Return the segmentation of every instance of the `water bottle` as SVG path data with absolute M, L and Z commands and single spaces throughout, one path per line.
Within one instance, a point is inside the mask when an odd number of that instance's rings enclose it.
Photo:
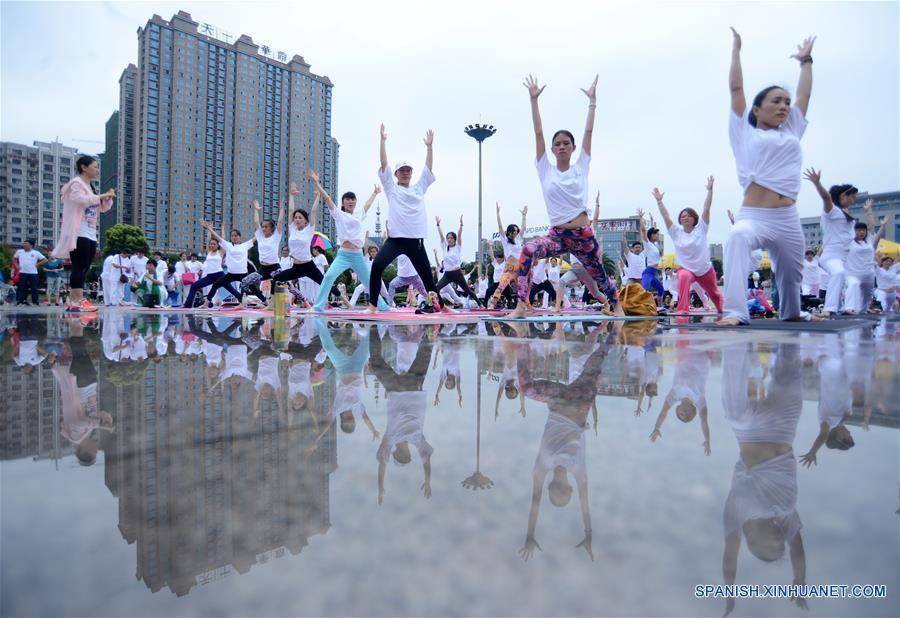
M 276 318 L 283 318 L 287 315 L 288 299 L 288 292 L 286 286 L 282 283 L 275 283 L 274 290 L 274 314 Z

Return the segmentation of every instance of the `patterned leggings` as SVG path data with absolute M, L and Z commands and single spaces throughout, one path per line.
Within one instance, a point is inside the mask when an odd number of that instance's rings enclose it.
M 500 300 L 500 298 L 506 288 L 509 284 L 517 281 L 519 270 L 519 264 L 510 260 L 506 262 L 506 263 L 499 282 L 490 299 L 495 303 Z M 530 265 L 529 267 L 529 275 L 530 273 Z
M 587 273 L 596 284 L 600 292 L 606 295 L 611 305 L 615 305 L 616 299 L 615 294 L 616 290 L 614 281 L 610 280 L 603 266 L 599 245 L 590 226 L 586 226 L 578 229 L 564 229 L 552 227 L 549 234 L 526 243 L 523 248 L 518 266 L 518 299 L 527 302 L 531 284 L 532 261 L 559 255 L 569 251 L 580 260 Z

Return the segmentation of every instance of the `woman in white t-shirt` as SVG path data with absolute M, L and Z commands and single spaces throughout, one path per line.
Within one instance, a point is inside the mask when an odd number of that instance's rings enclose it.
M 582 140 L 582 152 L 577 161 L 570 161 L 575 149 L 574 135 L 566 130 L 556 131 L 551 140 L 551 151 L 557 162 L 553 166 L 547 155 L 538 101 L 543 89 L 534 77 L 529 76 L 524 84 L 529 92 L 536 145 L 536 167 L 548 213 L 551 227 L 549 234 L 530 241 L 523 247 L 518 270 L 518 289 L 519 305 L 507 316 L 512 318 L 524 316 L 528 309 L 527 304 L 533 260 L 570 252 L 579 259 L 598 289 L 590 292 L 602 302 L 608 299 L 610 303 L 615 304 L 615 286 L 603 267 L 600 246 L 595 236 L 587 210 L 588 175 L 591 158 L 592 137 L 596 104 L 596 77 L 588 88 L 582 90 L 589 100 L 587 119 Z M 617 307 L 617 312 L 622 313 L 621 307 Z
M 444 287 L 452 283 L 460 287 L 464 294 L 479 304 L 478 297 L 470 287 L 461 269 L 461 237 L 463 226 L 463 218 L 461 214 L 458 233 L 448 232 L 445 237 L 440 225 L 440 216 L 435 218 L 443 252 L 443 262 L 444 272 L 435 287 L 439 294 Z
M 522 216 L 521 228 L 511 223 L 504 228 L 500 214 L 500 205 L 497 201 L 496 206 L 497 225 L 504 258 L 504 266 L 498 284 L 494 290 L 488 303 L 487 309 L 493 309 L 508 285 L 517 282 L 519 261 L 523 244 L 523 235 L 526 228 L 527 212 L 527 205 L 520 212 Z
M 320 286 L 313 308 L 317 312 L 325 311 L 331 289 L 337 278 L 347 270 L 352 270 L 367 291 L 370 277 L 370 266 L 362 252 L 365 241 L 365 232 L 363 226 L 367 213 L 381 189 L 377 184 L 371 195 L 362 208 L 358 208 L 356 195 L 352 192 L 345 192 L 341 198 L 341 207 L 338 208 L 319 181 L 317 175 L 311 174 L 317 190 L 329 209 L 337 231 L 337 239 L 340 244 L 336 257 L 329 267 Z M 388 306 L 383 299 L 379 297 L 377 306 L 382 310 L 387 310 Z
M 676 311 L 680 313 L 690 312 L 690 292 L 692 284 L 697 283 L 713 301 L 719 314 L 723 309 L 723 299 L 716 282 L 716 272 L 712 265 L 707 237 L 713 193 L 714 179 L 711 175 L 707 183 L 707 194 L 701 216 L 692 208 L 685 208 L 679 213 L 677 222 L 673 222 L 663 202 L 664 194 L 654 187 L 653 193 L 666 226 L 674 244 L 676 260 L 680 267 L 677 274 L 678 282 L 678 303 Z
M 284 217 L 283 207 L 280 203 L 276 220 L 266 219 L 260 220 L 260 212 L 262 208 L 258 201 L 254 199 L 253 204 L 254 211 L 253 216 L 256 229 L 255 233 L 260 265 L 259 272 L 262 281 L 271 279 L 273 274 L 280 269 L 279 256 L 279 249 L 282 238 L 282 224 Z
M 876 269 L 876 280 L 877 288 L 875 294 L 876 299 L 880 302 L 884 312 L 894 312 L 894 306 L 896 303 L 898 285 L 900 285 L 900 272 L 892 257 L 888 256 L 881 257 L 879 265 Z
M 219 244 L 225 251 L 224 266 L 228 272 L 215 281 L 207 294 L 203 308 L 208 308 L 212 306 L 212 300 L 219 289 L 233 282 L 240 282 L 248 273 L 249 251 L 256 240 L 256 238 L 241 243 L 241 233 L 234 228 L 231 232 L 231 243 L 215 232 L 210 222 L 204 221 L 200 224 L 210 232 L 213 237 L 218 240 Z M 253 294 L 265 305 L 266 300 L 259 288 L 254 284 L 249 287 L 249 292 Z M 242 286 L 228 290 L 239 302 L 243 302 L 243 291 Z
M 317 267 L 312 258 L 311 247 L 317 220 L 317 207 L 321 198 L 317 189 L 313 204 L 310 213 L 301 208 L 294 209 L 294 195 L 299 193 L 294 182 L 290 184 L 289 209 L 291 213 L 291 223 L 288 228 L 288 247 L 294 264 L 290 269 L 282 270 L 272 278 L 274 282 L 292 281 L 306 278 L 319 285 L 323 279 L 323 274 Z
M 433 132 L 428 130 L 425 137 L 426 157 L 424 168 L 419 179 L 415 184 L 411 184 L 412 166 L 404 161 L 398 162 L 391 173 L 386 150 L 387 135 L 383 123 L 380 128 L 380 167 L 378 173 L 388 201 L 388 218 L 392 225 L 392 229 L 372 264 L 369 285 L 370 294 L 368 312 L 375 312 L 378 306 L 372 301 L 380 296 L 384 269 L 400 255 L 407 255 L 432 299 L 422 311 L 429 313 L 444 309 L 436 290 L 427 252 L 424 246 L 424 238 L 427 234 L 427 222 L 424 199 L 426 191 L 435 180 L 432 170 L 433 160 Z
M 809 103 L 812 81 L 812 50 L 815 38 L 806 39 L 792 57 L 800 61 L 800 76 L 794 106 L 787 91 L 777 86 L 770 86 L 757 94 L 749 108 L 746 103 L 740 59 L 741 37 L 733 30 L 733 44 L 730 74 L 731 108 L 729 123 L 729 136 L 736 163 L 738 178 L 744 192 L 743 202 L 726 242 L 724 257 L 725 281 L 725 317 L 719 321 L 719 325 L 741 325 L 749 322 L 745 283 L 750 270 L 751 252 L 756 249 L 769 249 L 780 297 L 780 320 L 802 320 L 800 289 L 805 242 L 795 202 L 800 188 L 802 153 L 800 142 L 807 125 L 805 116 Z
M 850 249 L 846 260 L 847 284 L 845 296 L 846 313 L 855 314 L 867 312 L 874 294 L 875 284 L 875 250 L 884 234 L 888 218 L 884 216 L 877 234 L 873 238 L 869 231 L 869 226 L 865 223 L 857 222 L 854 227 L 855 238 L 850 244 Z M 874 225 L 874 217 L 872 213 L 871 199 L 866 202 L 866 208 L 870 222 Z
M 638 213 L 640 221 L 642 240 L 643 238 L 644 255 L 646 259 L 646 266 L 642 274 L 642 286 L 660 299 L 663 295 L 665 291 L 664 287 L 659 278 L 659 264 L 662 259 L 661 253 L 659 249 L 659 229 L 654 226 L 651 217 L 651 228 L 646 228 L 642 209 L 638 209 Z
M 822 200 L 823 209 L 820 221 L 822 232 L 822 244 L 819 264 L 827 277 L 821 282 L 826 290 L 824 307 L 822 315 L 827 316 L 840 311 L 842 305 L 841 300 L 845 285 L 846 271 L 846 261 L 854 235 L 855 218 L 849 213 L 849 209 L 855 202 L 858 189 L 850 184 L 834 185 L 827 191 L 821 182 L 821 172 L 812 168 L 805 170 L 804 177 L 813 184 Z

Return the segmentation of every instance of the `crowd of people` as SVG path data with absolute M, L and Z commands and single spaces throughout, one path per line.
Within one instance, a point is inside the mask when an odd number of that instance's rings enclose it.
M 425 134 L 426 162 L 415 183 L 411 162 L 389 163 L 385 126 L 380 129 L 378 185 L 362 208 L 353 192 L 345 192 L 336 205 L 312 170 L 308 175 L 316 190 L 311 211 L 293 205 L 297 187 L 291 182 L 287 217 L 280 206 L 277 218 L 260 220 L 261 204 L 253 202 L 255 231 L 246 241 L 239 230 L 215 230 L 206 220 L 200 223 L 210 233 L 205 255 L 182 253 L 176 263 L 168 265 L 162 255 L 146 256 L 126 250 L 106 256 L 101 277 L 106 305 L 136 302 L 145 306 L 167 305 L 193 307 L 198 294 L 203 293 L 205 309 L 232 296 L 238 304 L 253 296 L 263 305 L 271 302 L 272 285 L 290 285 L 295 301 L 319 312 L 334 306 L 351 307 L 365 291 L 368 312 L 390 310 L 398 289 L 408 289 L 408 302 L 418 304 L 420 312 L 452 311 L 448 305 L 511 309 L 508 317 L 526 316 L 539 294 L 560 308 L 571 285 L 582 285 L 584 299 L 611 315 L 648 311 L 689 312 L 695 295 L 727 325 L 746 324 L 752 314 L 777 315 L 784 320 L 820 319 L 840 312 L 895 311 L 900 272 L 893 259 L 876 253 L 888 219 L 877 227 L 868 201 L 868 221 L 857 221 L 849 212 L 859 190 L 850 184 L 823 186 L 820 172 L 810 167 L 805 174 L 822 198 L 822 247 L 806 248 L 796 204 L 802 180 L 802 140 L 812 88 L 813 37 L 802 41 L 793 57 L 800 63 L 800 76 L 794 99 L 783 87 L 768 86 L 747 103 L 740 60 L 741 38 L 734 29 L 729 85 L 731 96 L 729 137 L 744 198 L 725 243 L 723 278 L 716 275 L 707 241 L 715 181 L 710 175 L 702 211 L 684 207 L 673 220 L 657 187 L 652 192 L 675 252 L 677 273 L 668 269 L 660 277 L 660 230 L 639 211 L 642 238 L 623 248 L 618 276 L 606 263 L 594 229 L 599 216 L 599 193 L 593 219 L 588 214 L 588 181 L 591 162 L 597 78 L 584 90 L 589 107 L 580 144 L 565 128 L 552 133 L 548 149 L 538 100 L 545 88 L 531 75 L 524 83 L 529 95 L 535 143 L 535 165 L 550 224 L 549 234 L 525 240 L 527 206 L 521 209 L 521 225 L 504 224 L 497 204 L 497 220 L 502 256 L 496 255 L 489 273 L 462 272 L 463 216 L 456 231 L 444 232 L 436 216 L 442 252 L 431 265 L 424 241 L 427 234 L 426 193 L 433 182 L 433 132 Z M 57 304 L 61 258 L 71 260 L 67 312 L 92 311 L 97 308 L 83 297 L 84 279 L 97 247 L 97 216 L 111 207 L 115 190 L 98 195 L 90 184 L 100 174 L 96 159 L 83 155 L 76 164 L 78 174 L 62 188 L 63 214 L 60 237 L 49 261 L 27 241 L 16 254 L 19 304 L 37 303 L 37 271 L 42 265 L 48 274 L 48 295 Z M 364 228 L 365 216 L 382 186 L 388 203 L 388 235 L 379 248 L 370 246 Z M 319 204 L 324 202 L 335 224 L 338 250 L 331 267 L 315 240 Z M 763 294 L 757 274 L 762 250 L 768 250 L 772 266 L 772 295 Z M 357 285 L 350 299 L 345 284 L 333 285 L 344 271 L 351 270 Z M 396 260 L 398 273 L 384 294 L 386 268 Z M 259 252 L 258 264 L 248 258 L 254 244 Z M 817 317 L 807 310 L 823 305 Z

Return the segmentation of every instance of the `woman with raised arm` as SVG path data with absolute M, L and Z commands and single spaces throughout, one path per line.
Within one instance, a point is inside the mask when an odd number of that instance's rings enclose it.
M 646 228 L 642 209 L 638 209 L 638 213 L 640 221 L 641 235 L 644 247 L 644 255 L 646 259 L 646 267 L 642 274 L 642 287 L 646 290 L 651 292 L 659 299 L 661 299 L 665 291 L 662 283 L 659 278 L 659 264 L 662 259 L 661 253 L 659 249 L 659 229 L 654 226 L 651 217 L 651 228 Z
M 846 263 L 847 281 L 845 300 L 847 313 L 853 314 L 864 313 L 868 311 L 874 295 L 875 285 L 875 251 L 884 234 L 888 219 L 884 217 L 878 230 L 874 237 L 871 233 L 875 226 L 875 219 L 872 209 L 872 198 L 865 202 L 865 207 L 868 217 L 868 223 L 857 222 L 854 227 L 854 239 L 851 243 Z
M 736 163 L 738 178 L 744 192 L 743 203 L 727 239 L 724 253 L 725 317 L 719 321 L 719 325 L 741 325 L 749 322 L 745 283 L 750 270 L 751 252 L 756 249 L 769 249 L 780 297 L 780 320 L 804 319 L 801 307 L 802 264 L 805 242 L 795 202 L 800 188 L 802 153 L 800 142 L 807 125 L 806 117 L 812 85 L 812 49 L 816 37 L 807 38 L 792 56 L 800 62 L 800 75 L 794 106 L 788 93 L 778 86 L 769 86 L 758 93 L 749 108 L 746 103 L 740 59 L 741 38 L 733 28 L 733 45 L 729 84 L 731 93 L 731 111 L 729 123 L 729 136 Z
M 498 284 L 492 294 L 487 306 L 488 309 L 493 309 L 508 285 L 517 282 L 518 270 L 518 265 L 523 244 L 524 231 L 526 227 L 527 215 L 527 204 L 520 212 L 522 216 L 521 227 L 511 223 L 504 228 L 500 214 L 500 206 L 498 201 L 496 207 L 497 224 L 505 262 L 502 274 Z
M 317 218 L 317 209 L 320 199 L 320 195 L 317 189 L 311 212 L 308 212 L 301 208 L 294 209 L 294 196 L 299 192 L 294 182 L 290 184 L 289 209 L 291 213 L 291 223 L 288 229 L 289 234 L 288 243 L 290 255 L 293 260 L 293 265 L 290 269 L 281 271 L 273 277 L 273 281 L 280 282 L 298 280 L 305 277 L 319 285 L 324 277 L 312 260 L 311 244 L 315 230 Z M 311 169 L 307 174 L 311 178 L 316 175 Z
M 284 217 L 283 205 L 279 204 L 277 220 L 266 219 L 260 220 L 261 207 L 258 201 L 254 200 L 253 205 L 254 210 L 253 214 L 254 224 L 256 228 L 255 234 L 260 264 L 259 272 L 262 281 L 269 280 L 280 267 L 279 261 L 280 257 L 279 252 L 282 236 L 282 224 Z
M 340 243 L 336 258 L 329 267 L 320 285 L 319 292 L 313 307 L 314 311 L 325 311 L 329 293 L 335 281 L 344 271 L 352 269 L 367 292 L 370 276 L 370 267 L 362 252 L 365 241 L 365 232 L 363 225 L 367 212 L 382 189 L 376 184 L 373 192 L 361 209 L 357 207 L 356 194 L 347 191 L 342 196 L 339 210 L 320 182 L 317 174 L 311 173 L 310 177 L 313 181 L 319 196 L 324 200 L 335 223 L 338 238 Z M 379 297 L 377 306 L 382 310 L 388 310 L 388 305 Z
M 387 136 L 383 123 L 380 127 L 380 162 L 379 175 L 388 203 L 388 219 L 391 223 L 391 233 L 380 249 L 372 265 L 369 286 L 370 294 L 368 311 L 375 312 L 377 308 L 373 300 L 380 296 L 382 276 L 386 267 L 400 255 L 406 255 L 410 260 L 428 293 L 436 292 L 423 311 L 436 312 L 435 303 L 442 309 L 440 298 L 436 291 L 429 260 L 424 244 L 427 228 L 424 198 L 427 189 L 435 180 L 432 170 L 433 156 L 433 132 L 429 129 L 424 139 L 426 150 L 425 166 L 418 181 L 411 185 L 412 166 L 404 161 L 397 162 L 391 174 L 386 149 Z
M 197 293 L 205 287 L 215 284 L 218 280 L 224 276 L 223 263 L 225 252 L 220 246 L 216 237 L 211 236 L 208 241 L 207 247 L 208 251 L 202 269 L 202 276 L 190 286 L 188 295 L 184 304 L 185 308 L 190 309 L 194 307 L 194 300 Z M 238 292 L 229 283 L 224 286 L 227 292 L 238 298 Z
M 227 241 L 215 231 L 210 223 L 204 220 L 200 223 L 218 242 L 225 252 L 224 265 L 228 272 L 214 282 L 206 296 L 206 301 L 201 308 L 208 308 L 212 306 L 212 300 L 219 289 L 233 282 L 240 282 L 249 272 L 248 264 L 249 260 L 248 254 L 250 249 L 256 241 L 255 238 L 242 243 L 240 231 L 233 229 L 231 233 L 231 242 Z M 259 288 L 254 284 L 249 287 L 249 291 L 253 294 L 265 305 L 266 300 Z M 228 290 L 239 302 L 243 302 L 243 290 L 241 286 Z
M 515 310 L 506 315 L 512 318 L 524 316 L 528 309 L 527 305 L 531 282 L 531 268 L 534 260 L 569 252 L 578 258 L 597 286 L 603 300 L 615 303 L 615 285 L 609 278 L 603 267 L 600 246 L 596 240 L 587 209 L 588 174 L 591 158 L 592 137 L 596 104 L 596 76 L 590 87 L 581 91 L 589 98 L 588 112 L 582 142 L 582 152 L 577 161 L 570 161 L 575 149 L 575 139 L 570 131 L 558 130 L 551 139 L 551 151 L 556 160 L 555 166 L 551 164 L 547 155 L 538 100 L 545 86 L 539 86 L 536 78 L 529 76 L 524 84 L 529 92 L 536 145 L 536 167 L 547 209 L 551 227 L 549 234 L 526 243 L 522 250 L 518 271 L 518 296 L 520 301 Z M 621 313 L 621 307 L 616 306 L 617 312 Z
M 463 217 L 461 214 L 457 233 L 449 232 L 445 236 L 441 228 L 439 216 L 435 218 L 443 252 L 443 261 L 444 273 L 436 285 L 436 289 L 439 294 L 444 287 L 452 283 L 458 285 L 465 294 L 479 305 L 478 297 L 470 287 L 461 269 L 461 238 L 463 227 Z
M 710 176 L 707 183 L 707 194 L 701 216 L 692 208 L 685 208 L 678 214 L 678 222 L 673 222 L 663 202 L 664 194 L 654 187 L 653 194 L 666 227 L 674 244 L 676 260 L 680 267 L 677 274 L 678 286 L 678 303 L 676 311 L 680 313 L 690 312 L 690 293 L 692 284 L 696 281 L 713 301 L 719 314 L 723 309 L 723 300 L 717 284 L 716 272 L 712 265 L 707 236 L 713 192 L 714 177 Z
M 826 316 L 837 313 L 841 310 L 841 301 L 845 283 L 847 258 L 854 235 L 855 218 L 849 213 L 849 209 L 855 202 L 858 189 L 852 185 L 847 184 L 831 186 L 827 191 L 821 182 L 821 171 L 810 168 L 804 172 L 804 177 L 813 184 L 822 200 L 823 208 L 820 223 L 822 231 L 822 242 L 819 266 L 828 274 L 824 286 L 826 290 L 824 309 L 821 315 Z

